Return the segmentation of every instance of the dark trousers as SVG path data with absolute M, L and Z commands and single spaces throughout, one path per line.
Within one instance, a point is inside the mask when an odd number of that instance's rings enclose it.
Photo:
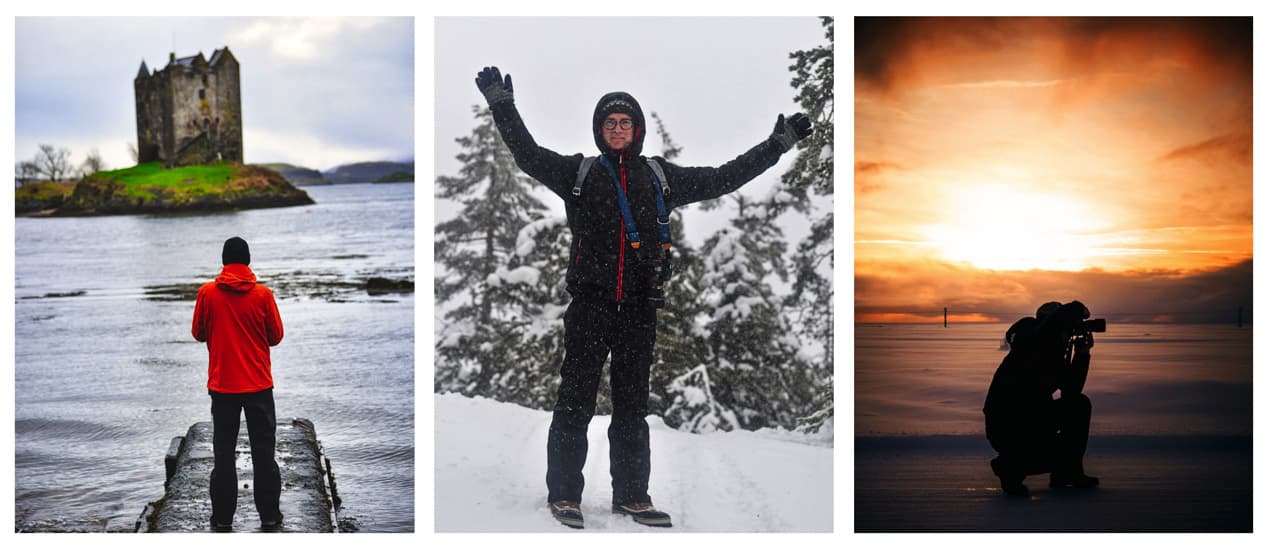
M 610 382 L 614 412 L 608 431 L 613 503 L 652 502 L 647 492 L 650 469 L 649 430 L 645 418 L 648 414 L 649 374 L 656 334 L 656 308 L 643 305 L 623 305 L 620 310 L 615 303 L 574 299 L 565 314 L 565 356 L 561 369 L 561 380 L 548 437 L 548 468 L 546 478 L 549 502 L 564 500 L 580 502 L 585 481 L 582 473 L 588 449 L 587 428 L 595 410 L 597 392 L 605 360 L 611 353 Z
M 1004 415 L 988 419 L 986 427 L 989 443 L 999 454 L 996 464 L 998 475 L 1007 483 L 1020 482 L 1028 475 L 1051 473 L 1062 477 L 1083 474 L 1083 457 L 1086 451 L 1092 409 L 1090 400 L 1082 393 L 1040 405 L 1035 412 Z
M 240 412 L 245 413 L 252 457 L 255 506 L 262 522 L 278 520 L 280 515 L 279 505 L 281 486 L 280 470 L 274 458 L 276 417 L 272 389 L 252 393 L 230 394 L 209 391 L 213 424 L 213 441 L 214 465 L 210 478 L 210 491 L 214 522 L 231 523 L 237 505 L 238 483 L 235 459 L 239 430 Z

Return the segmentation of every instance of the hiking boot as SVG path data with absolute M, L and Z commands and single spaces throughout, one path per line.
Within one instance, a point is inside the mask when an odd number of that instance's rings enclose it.
M 656 527 L 671 527 L 671 517 L 667 513 L 656 510 L 651 503 L 627 503 L 625 504 L 614 504 L 612 510 L 615 513 L 629 515 L 638 523 L 649 526 Z
M 561 500 L 559 501 L 551 502 L 549 506 L 553 517 L 562 524 L 571 528 L 580 529 L 584 528 L 584 522 L 579 503 L 573 501 Z
M 227 522 L 220 522 L 214 519 L 210 520 L 211 528 L 213 532 L 232 532 L 233 528 L 232 524 L 232 520 Z
M 1066 487 L 1077 488 L 1093 488 L 1098 486 L 1099 482 L 1098 478 L 1079 473 L 1074 475 L 1060 474 L 1053 474 L 1052 472 L 1049 486 L 1052 488 L 1062 488 Z

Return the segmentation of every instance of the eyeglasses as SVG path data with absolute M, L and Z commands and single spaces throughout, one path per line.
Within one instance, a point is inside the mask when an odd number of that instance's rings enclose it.
M 623 130 L 630 130 L 633 125 L 633 121 L 630 119 L 606 119 L 603 123 L 604 128 L 607 130 L 613 130 L 619 126 Z

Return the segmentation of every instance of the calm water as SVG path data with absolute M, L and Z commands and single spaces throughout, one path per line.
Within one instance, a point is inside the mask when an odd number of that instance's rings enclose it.
M 373 295 L 355 286 L 373 276 L 414 281 L 413 184 L 308 187 L 317 205 L 197 216 L 130 216 L 16 220 L 15 506 L 17 530 L 130 530 L 147 502 L 163 496 L 164 457 L 169 441 L 197 421 L 210 420 L 206 381 L 207 349 L 190 336 L 194 288 L 218 274 L 224 239 L 237 234 L 251 243 L 252 268 L 263 283 L 275 290 L 287 335 L 272 354 L 278 418 L 311 418 L 336 474 L 345 517 L 352 517 L 363 531 L 413 531 L 414 449 L 413 293 Z
M 1108 324 L 1107 333 L 1096 335 L 1085 392 L 1094 404 L 1091 432 L 1095 435 L 1252 435 L 1252 327 L 1237 328 L 1233 325 Z M 1006 353 L 1001 339 L 1009 324 L 914 325 L 855 325 L 855 427 L 857 435 L 934 435 L 983 434 L 983 418 L 981 410 L 993 373 Z

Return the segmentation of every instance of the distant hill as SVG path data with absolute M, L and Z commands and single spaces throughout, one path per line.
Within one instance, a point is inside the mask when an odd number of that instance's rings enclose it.
M 414 169 L 413 161 L 405 163 L 382 161 L 377 162 L 364 162 L 341 165 L 323 172 L 325 179 L 332 183 L 340 184 L 345 183 L 364 183 L 413 181 Z
M 377 183 L 389 183 L 412 182 L 414 181 L 414 176 L 411 172 L 399 171 L 381 177 L 374 182 Z
M 293 165 L 285 163 L 267 163 L 259 165 L 270 169 L 280 173 L 289 181 L 295 185 L 299 186 L 320 185 L 327 185 L 332 183 L 325 178 L 321 172 L 313 169 Z

